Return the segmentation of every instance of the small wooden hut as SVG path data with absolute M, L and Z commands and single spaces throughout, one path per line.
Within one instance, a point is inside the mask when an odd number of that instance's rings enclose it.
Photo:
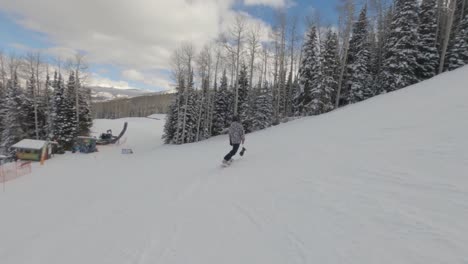
M 45 159 L 49 159 L 52 154 L 52 142 L 50 143 L 46 141 L 28 139 L 24 139 L 12 146 L 11 149 L 16 150 L 16 158 L 23 160 L 40 161 L 43 153 L 45 153 Z

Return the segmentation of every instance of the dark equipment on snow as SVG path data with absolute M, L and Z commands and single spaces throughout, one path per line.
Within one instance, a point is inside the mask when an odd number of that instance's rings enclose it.
M 120 139 L 125 133 L 127 129 L 128 124 L 126 121 L 122 130 L 118 136 L 113 136 L 112 134 L 112 130 L 108 129 L 106 133 L 102 133 L 100 137 L 97 141 L 96 144 L 99 145 L 103 145 L 114 144 L 120 140 Z
M 100 139 L 104 140 L 108 140 L 112 139 L 112 130 L 108 129 L 106 133 L 102 133 L 100 137 Z
M 243 146 L 242 149 L 240 153 L 239 152 L 240 156 L 243 156 L 246 150 L 245 146 L 244 148 Z
M 77 138 L 72 150 L 72 153 L 78 152 L 83 153 L 92 153 L 97 152 L 96 143 L 96 138 L 92 137 L 79 137 Z

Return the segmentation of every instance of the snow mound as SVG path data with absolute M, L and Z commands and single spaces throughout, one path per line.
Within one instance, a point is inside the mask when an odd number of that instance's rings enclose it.
M 466 87 L 468 71 L 466 67 L 403 90 L 388 94 L 320 116 L 301 119 L 247 136 L 245 156 L 236 160 L 229 168 L 220 168 L 221 159 L 230 147 L 225 135 L 199 143 L 180 146 L 167 146 L 160 143 L 164 119 L 142 118 L 129 118 L 121 120 L 97 120 L 94 130 L 98 134 L 110 128 L 119 132 L 125 120 L 130 124 L 123 145 L 102 147 L 97 154 L 57 156 L 43 167 L 35 166 L 33 174 L 8 183 L 5 192 L 0 193 L 1 222 L 0 229 L 0 263 L 70 263 L 168 263 L 188 264 L 251 263 L 357 263 L 361 264 L 390 263 L 468 263 L 468 142 L 466 138 L 468 127 L 468 91 Z M 120 148 L 133 148 L 134 155 L 121 155 Z

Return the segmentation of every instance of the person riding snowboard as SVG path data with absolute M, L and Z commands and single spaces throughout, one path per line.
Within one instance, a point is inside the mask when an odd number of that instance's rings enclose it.
M 233 147 L 231 151 L 224 157 L 223 164 L 228 164 L 233 160 L 231 160 L 234 155 L 236 155 L 241 143 L 244 144 L 245 140 L 245 132 L 243 127 L 241 123 L 240 124 L 240 119 L 237 115 L 233 117 L 233 121 L 230 126 L 229 130 L 229 134 L 230 144 Z

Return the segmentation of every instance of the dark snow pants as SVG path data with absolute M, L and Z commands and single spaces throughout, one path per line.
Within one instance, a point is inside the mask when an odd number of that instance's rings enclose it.
M 237 152 L 240 146 L 240 144 L 233 144 L 233 149 L 223 158 L 227 161 L 231 160 L 231 159 Z

